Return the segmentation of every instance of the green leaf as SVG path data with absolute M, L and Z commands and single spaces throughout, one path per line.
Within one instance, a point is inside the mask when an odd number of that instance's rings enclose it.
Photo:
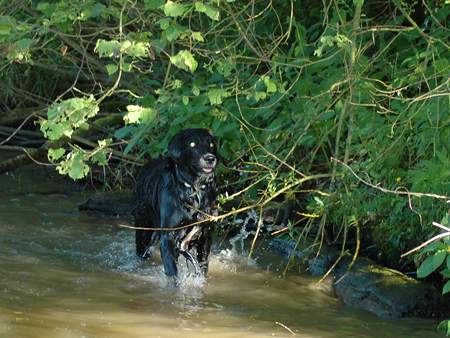
M 132 70 L 132 63 L 124 62 L 122 62 L 122 70 L 125 72 L 131 72 Z
M 119 56 L 119 55 L 121 48 L 121 44 L 119 41 L 115 40 L 111 40 L 109 41 L 101 39 L 98 39 L 95 46 L 94 51 L 98 53 L 100 58 L 101 57 L 111 57 L 115 56 L 115 57 Z
M 0 16 L 0 36 L 3 35 L 9 35 L 12 29 L 15 27 L 16 23 L 15 19 L 9 16 Z
M 145 125 L 143 125 L 143 128 L 138 128 L 136 132 L 137 133 L 134 133 L 131 139 L 127 145 L 124 150 L 124 153 L 125 155 L 129 153 L 138 143 L 142 142 L 143 138 L 143 135 L 148 132 L 148 127 L 147 129 Z
M 170 42 L 176 40 L 180 35 L 186 31 L 187 30 L 183 27 L 175 24 L 174 25 L 170 25 L 165 31 L 165 35 L 166 39 Z
M 188 9 L 188 7 L 190 6 L 177 3 L 175 3 L 169 0 L 164 6 L 164 13 L 166 16 L 177 17 L 183 16 Z
M 192 93 L 196 96 L 198 96 L 200 93 L 200 89 L 196 86 L 194 85 L 192 88 Z
M 121 52 L 126 54 L 132 57 L 144 57 L 148 56 L 149 44 L 150 43 L 144 42 L 140 42 L 126 40 L 126 41 L 122 42 L 121 47 Z
M 147 10 L 154 10 L 160 8 L 164 5 L 164 0 L 144 0 L 144 8 Z
M 225 77 L 229 77 L 232 73 L 232 71 L 236 69 L 236 66 L 234 62 L 229 59 L 225 59 L 221 60 L 218 60 L 215 65 L 218 72 Z
M 122 139 L 129 135 L 134 133 L 136 131 L 136 127 L 131 125 L 126 125 L 128 126 L 125 126 L 116 130 L 114 134 L 115 137 L 119 139 Z
M 66 174 L 70 176 L 74 180 L 83 178 L 89 173 L 90 167 L 85 164 L 85 160 L 84 155 L 81 151 L 76 150 L 68 154 L 67 158 L 58 165 L 57 169 L 60 174 Z
M 218 21 L 220 18 L 220 13 L 218 9 L 212 6 L 199 1 L 198 1 L 196 2 L 195 3 L 195 10 L 198 12 L 206 14 L 207 16 L 213 20 Z
M 192 38 L 197 41 L 202 42 L 204 42 L 204 39 L 201 33 L 202 32 L 198 32 L 194 31 L 190 34 L 192 34 Z
M 262 91 L 257 91 L 254 93 L 254 97 L 257 102 L 259 102 L 261 100 L 265 99 L 267 97 L 267 93 Z
M 102 149 L 95 153 L 92 157 L 92 161 L 97 164 L 101 166 L 104 166 L 108 164 L 107 154 L 108 156 L 108 154 L 106 150 Z
M 447 268 L 450 269 L 450 255 L 448 255 L 446 261 Z
M 444 295 L 445 294 L 450 292 L 450 280 L 448 281 L 447 281 L 443 288 L 442 294 Z
M 65 151 L 65 149 L 63 148 L 52 148 L 48 149 L 48 159 L 52 162 L 53 162 L 59 159 L 64 155 Z
M 168 18 L 164 18 L 158 21 L 161 29 L 164 30 L 166 30 L 170 25 L 171 21 L 172 20 Z
M 146 108 L 136 105 L 128 105 L 127 107 L 128 113 L 124 116 L 124 120 L 126 124 L 141 123 L 148 123 L 152 121 L 156 114 L 156 111 L 152 108 Z
M 34 40 L 25 38 L 25 39 L 18 40 L 16 43 L 16 47 L 21 50 L 28 50 L 31 46 Z
M 49 9 L 50 5 L 48 2 L 39 2 L 36 7 L 37 10 L 44 13 Z
M 440 223 L 445 226 L 450 226 L 450 212 L 449 212 L 445 214 L 441 220 L 441 222 Z M 442 162 L 446 162 L 444 159 Z
M 267 76 L 262 76 L 261 78 L 263 81 L 266 87 L 266 92 L 269 93 L 273 93 L 277 91 L 276 83 Z
M 183 96 L 182 99 L 183 104 L 186 106 L 189 104 L 189 97 L 187 96 Z
M 105 66 L 107 67 L 106 68 L 108 75 L 112 75 L 117 72 L 118 68 L 119 67 L 115 64 L 109 64 Z
M 104 166 L 108 164 L 108 160 L 107 156 L 109 152 L 105 147 L 106 147 L 111 144 L 112 140 L 110 139 L 103 139 L 105 140 L 100 140 L 98 141 L 99 147 L 94 150 L 91 159 L 93 162 L 99 165 Z
M 422 250 L 423 253 L 427 253 L 434 252 L 444 249 L 445 249 L 445 244 L 440 241 L 436 241 L 431 243 L 423 249 Z
M 428 257 L 424 260 L 420 266 L 417 271 L 417 276 L 418 278 L 422 278 L 426 277 L 439 268 L 442 264 L 447 256 L 447 252 L 443 251 L 439 251 L 434 254 Z
M 197 69 L 198 64 L 194 57 L 189 51 L 185 50 L 180 50 L 177 55 L 173 56 L 170 57 L 170 62 L 179 68 L 180 68 L 184 70 L 189 71 L 192 73 Z
M 207 95 L 209 99 L 211 105 L 216 105 L 222 104 L 222 99 L 227 97 L 230 95 L 229 94 L 226 90 L 222 89 L 212 89 L 207 92 Z
M 450 320 L 444 320 L 438 325 L 438 329 L 439 331 L 443 331 L 447 336 L 450 336 Z
M 44 136 L 51 140 L 56 140 L 64 136 L 70 137 L 75 129 L 85 126 L 88 119 L 94 116 L 98 113 L 99 108 L 94 97 L 92 96 L 85 98 L 71 98 L 52 105 L 48 108 L 47 115 L 47 120 L 42 120 L 40 129 L 44 134 Z

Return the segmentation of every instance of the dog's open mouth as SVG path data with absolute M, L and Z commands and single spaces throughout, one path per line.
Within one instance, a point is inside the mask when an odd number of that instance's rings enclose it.
M 217 162 L 216 158 L 214 155 L 210 154 L 205 154 L 200 158 L 199 165 L 200 168 L 204 174 L 211 174 L 214 170 L 216 166 Z
M 202 168 L 201 168 L 204 173 L 209 174 L 213 172 L 215 167 L 216 166 L 202 166 Z

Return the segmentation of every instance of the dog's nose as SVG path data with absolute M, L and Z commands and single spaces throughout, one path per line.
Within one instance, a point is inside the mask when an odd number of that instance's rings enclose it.
M 208 153 L 209 154 L 205 154 L 203 157 L 205 161 L 206 162 L 210 164 L 214 163 L 216 161 L 216 157 L 212 154 Z

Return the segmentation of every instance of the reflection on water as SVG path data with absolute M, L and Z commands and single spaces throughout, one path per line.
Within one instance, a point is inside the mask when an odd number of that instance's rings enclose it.
M 31 176 L 0 176 L 0 272 L 0 337 L 235 337 L 296 336 L 303 337 L 441 337 L 434 332 L 435 322 L 409 319 L 396 321 L 385 321 L 368 314 L 346 308 L 316 285 L 313 278 L 301 276 L 280 277 L 278 273 L 265 268 L 264 258 L 251 261 L 229 249 L 216 249 L 213 256 L 208 280 L 190 277 L 184 268 L 181 273 L 182 285 L 179 289 L 166 288 L 166 281 L 157 253 L 154 260 L 143 262 L 134 256 L 134 235 L 132 231 L 118 228 L 117 224 L 124 221 L 113 219 L 101 219 L 78 213 L 75 206 L 85 198 L 79 194 L 43 193 L 52 191 L 54 183 L 35 173 Z M 39 191 L 28 195 L 26 191 Z

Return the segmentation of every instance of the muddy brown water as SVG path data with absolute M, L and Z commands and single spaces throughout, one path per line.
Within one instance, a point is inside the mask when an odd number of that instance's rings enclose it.
M 316 284 L 317 280 L 308 276 L 292 275 L 283 279 L 275 267 L 280 264 L 262 252 L 256 260 L 250 260 L 227 245 L 214 249 L 209 280 L 190 277 L 183 271 L 181 287 L 177 289 L 167 288 L 160 262 L 142 262 L 134 256 L 133 232 L 116 226 L 124 220 L 100 218 L 77 212 L 76 205 L 87 197 L 82 193 L 66 193 L 74 189 L 63 181 L 49 176 L 48 172 L 30 168 L 20 173 L 0 175 L 0 337 L 44 337 L 48 338 L 91 337 L 271 337 L 416 337 L 430 338 L 443 336 L 435 332 L 436 322 L 420 319 L 382 320 L 370 314 L 347 308 Z

